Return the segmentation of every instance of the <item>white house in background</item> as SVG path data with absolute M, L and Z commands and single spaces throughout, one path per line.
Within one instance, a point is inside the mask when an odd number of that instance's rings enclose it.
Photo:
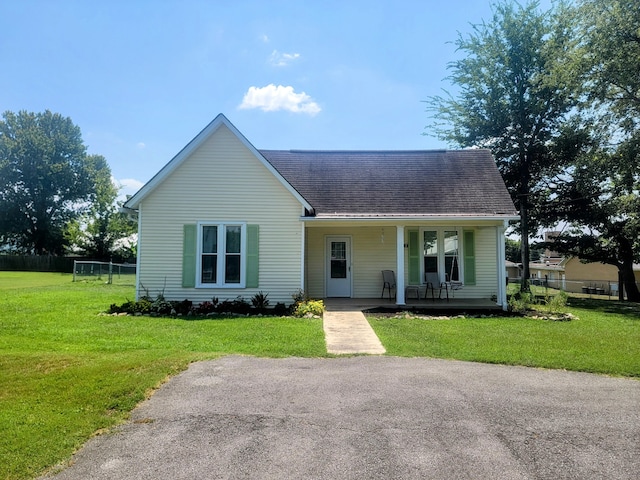
M 124 205 L 137 211 L 139 224 L 137 292 L 163 293 L 167 299 L 201 301 L 242 297 L 248 299 L 262 290 L 272 302 L 292 303 L 292 294 L 301 288 L 313 298 L 337 297 L 380 298 L 382 286 L 381 270 L 394 270 L 397 278 L 396 304 L 405 305 L 405 286 L 425 285 L 425 273 L 436 273 L 441 281 L 452 280 L 462 285 L 455 298 L 497 298 L 497 305 L 506 308 L 504 234 L 509 222 L 519 218 L 492 156 L 488 150 L 434 151 L 283 151 L 256 149 L 221 113 Z

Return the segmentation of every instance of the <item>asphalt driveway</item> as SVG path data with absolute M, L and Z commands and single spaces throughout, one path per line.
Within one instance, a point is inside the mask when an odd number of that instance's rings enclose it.
M 374 479 L 405 478 L 452 479 L 637 479 L 640 471 L 640 381 L 587 374 L 441 360 L 382 357 L 361 357 L 326 359 L 264 359 L 234 356 L 195 364 L 161 388 L 153 397 L 133 412 L 131 421 L 108 434 L 94 438 L 73 458 L 73 465 L 55 476 L 55 480 L 80 479 Z

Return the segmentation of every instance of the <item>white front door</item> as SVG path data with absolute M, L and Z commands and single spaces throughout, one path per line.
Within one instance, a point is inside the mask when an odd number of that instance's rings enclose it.
M 351 242 L 349 237 L 327 237 L 326 262 L 326 297 L 351 297 Z

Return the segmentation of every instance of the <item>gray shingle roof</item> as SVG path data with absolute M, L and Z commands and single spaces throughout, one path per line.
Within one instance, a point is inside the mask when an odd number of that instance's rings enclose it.
M 490 152 L 486 150 L 475 149 L 471 150 L 429 151 L 299 151 L 259 150 L 264 157 L 314 208 L 317 215 L 471 215 L 517 215 L 516 210 Z

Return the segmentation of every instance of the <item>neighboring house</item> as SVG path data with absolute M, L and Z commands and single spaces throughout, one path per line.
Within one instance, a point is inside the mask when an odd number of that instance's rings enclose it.
M 517 263 L 507 260 L 505 263 L 507 279 L 511 282 L 520 282 L 522 275 L 522 268 L 521 264 Z
M 558 288 L 569 292 L 580 293 L 593 293 L 613 295 L 618 295 L 618 270 L 615 266 L 598 262 L 584 262 L 577 256 L 563 256 L 547 247 L 540 261 L 530 263 L 530 274 L 532 283 Z M 550 231 L 544 233 L 544 241 L 550 243 L 562 233 L 558 231 Z M 640 265 L 634 265 L 633 269 L 637 284 L 640 281 Z
M 564 278 L 565 271 L 564 266 L 561 261 L 556 262 L 533 262 L 529 264 L 530 276 L 532 283 L 540 285 L 546 284 L 550 286 L 559 286 L 559 288 L 566 289 L 562 287 Z
M 201 301 L 242 297 L 248 299 L 262 290 L 272 302 L 292 303 L 292 294 L 301 288 L 313 298 L 335 297 L 380 298 L 382 287 L 381 270 L 394 270 L 397 278 L 396 304 L 405 305 L 405 286 L 424 285 L 425 272 L 435 272 L 441 279 L 459 282 L 456 298 L 497 298 L 497 304 L 506 309 L 504 232 L 510 222 L 519 218 L 490 152 L 478 149 L 457 151 L 289 151 L 257 150 L 221 113 L 124 205 L 138 212 L 139 230 L 137 294 L 162 292 L 167 299 Z
M 615 266 L 598 262 L 582 262 L 579 257 L 572 256 L 563 258 L 557 263 L 550 262 L 530 263 L 530 271 L 532 282 L 542 285 L 546 283 L 549 287 L 558 288 L 569 292 L 580 293 L 595 293 L 611 295 L 617 295 L 619 286 L 618 270 Z M 640 283 L 640 265 L 635 264 L 633 268 L 636 282 Z

